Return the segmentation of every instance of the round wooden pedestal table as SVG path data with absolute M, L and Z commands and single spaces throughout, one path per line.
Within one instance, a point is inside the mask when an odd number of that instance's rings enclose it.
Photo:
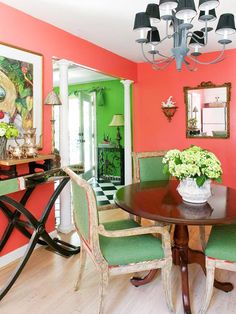
M 183 305 L 185 313 L 190 314 L 191 312 L 190 298 L 188 276 L 188 264 L 195 263 L 199 264 L 206 274 L 205 263 L 205 256 L 203 252 L 198 250 L 194 250 L 189 247 L 189 237 L 188 226 L 193 225 L 203 226 L 208 225 L 227 224 L 236 223 L 236 190 L 224 186 L 216 185 L 212 185 L 212 195 L 205 204 L 196 204 L 184 203 L 176 189 L 178 184 L 174 179 L 170 181 L 156 181 L 132 184 L 124 187 L 118 190 L 115 196 L 115 203 L 123 209 L 133 215 L 156 221 L 175 225 L 173 244 L 172 248 L 173 264 L 180 266 L 182 289 L 182 295 Z M 132 285 L 138 286 L 143 285 L 151 281 L 154 277 L 157 270 L 153 270 L 145 278 L 131 278 Z M 232 291 L 233 287 L 232 283 L 222 283 L 215 280 L 215 287 L 226 292 Z

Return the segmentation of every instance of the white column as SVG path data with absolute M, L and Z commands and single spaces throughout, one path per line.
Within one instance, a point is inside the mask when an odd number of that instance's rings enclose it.
M 69 127 L 68 129 L 69 121 L 69 115 L 68 113 L 69 109 L 68 86 L 68 70 L 69 62 L 65 60 L 58 61 L 60 74 L 60 97 L 62 104 L 60 107 L 60 129 L 59 150 L 61 158 L 61 167 L 69 165 Z M 69 233 L 74 229 L 72 224 L 71 209 L 71 193 L 70 184 L 68 183 L 63 190 L 60 195 L 60 224 L 58 230 L 63 233 Z
M 133 183 L 132 182 L 132 148 L 131 127 L 131 106 L 130 91 L 130 87 L 133 82 L 134 81 L 128 80 L 122 80 L 121 82 L 124 86 L 124 118 L 125 122 L 124 133 L 125 131 L 124 138 L 124 144 L 125 164 L 125 185 Z

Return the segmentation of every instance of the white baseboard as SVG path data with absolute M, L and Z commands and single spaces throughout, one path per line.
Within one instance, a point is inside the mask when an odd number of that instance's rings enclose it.
M 23 256 L 26 250 L 28 244 L 25 245 L 5 255 L 0 257 L 0 268 L 4 267 L 10 263 L 11 263 L 20 258 Z M 57 231 L 55 230 L 49 233 L 49 235 L 53 238 L 57 236 Z M 42 245 L 37 244 L 35 248 L 36 249 Z

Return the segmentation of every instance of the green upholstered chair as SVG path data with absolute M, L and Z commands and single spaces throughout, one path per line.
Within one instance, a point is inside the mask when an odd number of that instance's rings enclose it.
M 149 181 L 164 180 L 169 180 L 169 176 L 164 174 L 163 171 L 163 165 L 162 160 L 166 152 L 164 151 L 160 151 L 158 152 L 133 152 L 133 171 L 134 169 L 133 181 L 134 183 L 141 182 Z M 139 217 L 134 217 L 137 222 L 141 223 L 141 218 Z M 163 225 L 162 224 L 154 222 L 156 223 L 154 224 L 161 225 Z
M 134 182 L 156 181 L 157 180 L 168 180 L 169 176 L 163 173 L 163 166 L 162 160 L 166 152 L 164 151 L 161 151 L 157 152 L 137 152 L 133 153 L 134 176 Z
M 163 166 L 162 160 L 164 156 L 166 153 L 166 151 L 159 151 L 157 152 L 134 152 L 133 155 L 133 159 L 134 177 L 133 179 L 134 183 L 139 182 L 151 181 L 160 180 L 169 180 L 170 178 L 169 176 L 163 173 L 163 169 L 164 165 Z M 199 226 L 199 234 L 201 245 L 203 250 L 205 250 L 206 245 L 205 236 L 205 227 L 203 226 Z M 137 221 L 141 220 L 136 217 L 135 218 Z M 171 228 L 170 226 L 170 230 L 171 232 Z
M 78 280 L 76 284 L 76 290 L 78 290 L 85 264 L 86 255 L 88 254 L 96 265 L 99 271 L 101 280 L 100 283 L 100 303 L 98 313 L 103 313 L 104 302 L 104 298 L 110 275 L 116 275 L 161 268 L 164 289 L 168 306 L 171 312 L 173 309 L 171 290 L 171 276 L 172 259 L 169 233 L 165 228 L 156 226 L 152 227 L 141 227 L 137 222 L 130 220 L 115 221 L 103 224 L 99 223 L 98 211 L 96 203 L 96 198 L 92 187 L 84 180 L 67 167 L 63 170 L 70 176 L 72 183 L 72 193 L 74 220 L 76 228 L 81 240 L 80 264 L 80 268 Z M 161 239 L 153 236 L 152 234 L 161 234 Z
M 223 269 L 231 271 L 236 271 L 236 226 L 234 223 L 233 225 L 213 226 L 208 241 L 205 252 L 206 258 L 206 267 L 207 271 L 206 278 L 206 288 L 205 297 L 202 308 L 199 313 L 202 314 L 206 313 L 210 303 L 213 291 L 215 268 Z
M 218 137 L 223 138 L 227 137 L 227 131 L 212 131 L 212 134 L 214 137 Z

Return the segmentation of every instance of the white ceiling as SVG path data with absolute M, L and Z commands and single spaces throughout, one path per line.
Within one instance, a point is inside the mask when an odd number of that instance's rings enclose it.
M 79 37 L 87 40 L 128 59 L 138 62 L 143 61 L 139 46 L 135 41 L 135 35 L 132 30 L 135 13 L 145 10 L 148 3 L 153 2 L 149 0 L 121 0 L 117 1 L 105 0 L 41 0 L 34 1 L 24 0 L 2 0 L 2 2 L 27 13 L 39 19 L 49 23 L 69 32 Z M 217 15 L 224 13 L 234 13 L 236 18 L 236 9 L 235 0 L 221 0 L 220 5 L 217 9 Z M 209 33 L 210 38 L 209 44 L 203 51 L 214 51 L 222 49 L 217 42 L 219 37 L 213 32 Z M 167 55 L 171 45 L 171 41 L 162 44 L 163 48 L 159 51 Z M 161 37 L 164 37 L 165 23 L 162 22 L 157 25 L 161 32 Z M 233 43 L 227 46 L 229 48 L 236 48 L 236 34 L 232 36 Z M 195 17 L 194 28 L 196 30 L 204 26 L 199 23 Z M 217 22 L 216 21 L 211 23 L 215 29 Z M 194 1 L 198 6 L 198 0 Z M 152 1 L 157 3 L 158 1 Z

